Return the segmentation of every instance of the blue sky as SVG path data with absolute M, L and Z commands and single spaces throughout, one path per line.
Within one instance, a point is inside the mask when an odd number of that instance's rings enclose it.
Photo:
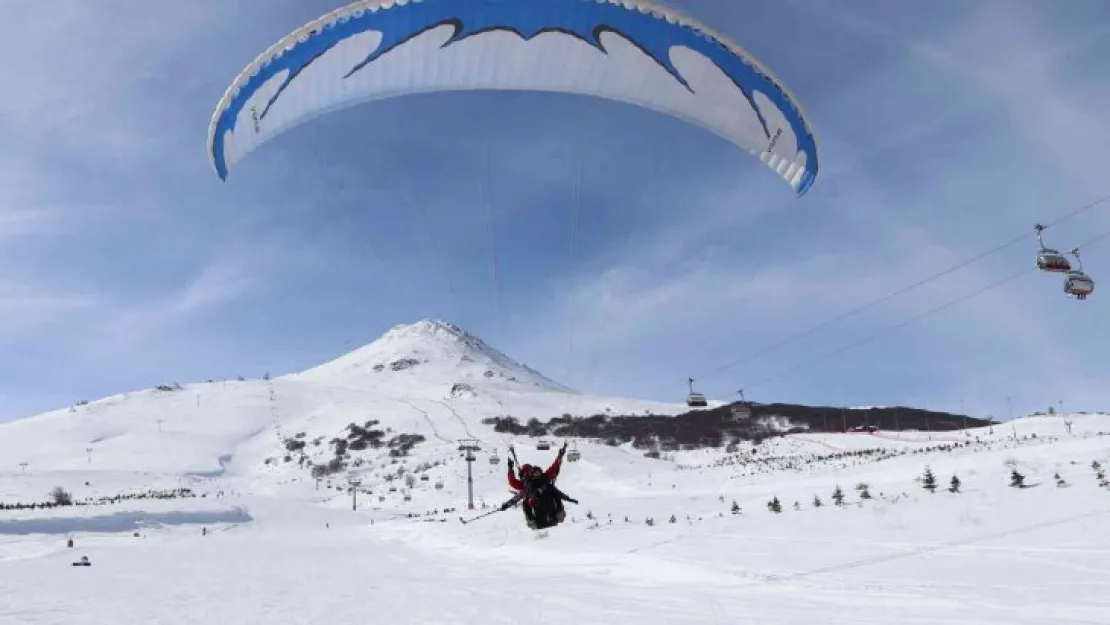
M 801 200 L 758 161 L 700 129 L 634 107 L 570 96 L 494 93 L 440 94 L 385 101 L 342 111 L 298 127 L 262 147 L 220 183 L 204 155 L 210 113 L 229 82 L 256 54 L 293 29 L 339 5 L 319 0 L 70 3 L 65 10 L 34 0 L 0 2 L 0 23 L 20 25 L 0 42 L 6 88 L 0 102 L 0 421 L 159 383 L 302 370 L 370 341 L 393 325 L 432 316 L 454 321 L 556 379 L 595 393 L 681 400 L 687 375 L 702 376 L 701 389 L 722 399 L 747 386 L 750 399 L 857 405 L 898 403 L 1005 416 L 1007 395 L 1018 410 L 1042 409 L 1063 399 L 1066 409 L 1110 409 L 1106 296 L 1080 303 L 1064 298 L 1058 276 L 1030 275 L 831 358 L 825 355 L 1021 270 L 1033 263 L 1033 238 L 935 282 L 753 360 L 748 355 L 1008 240 L 1110 192 L 1110 74 L 1110 6 L 1105 1 L 941 0 L 925 4 L 886 0 L 789 0 L 771 3 L 689 0 L 680 6 L 732 37 L 772 68 L 803 103 L 821 141 L 823 172 L 812 192 Z M 1045 234 L 1063 249 L 1110 230 L 1110 205 L 1074 217 Z M 1096 278 L 1110 275 L 1110 238 L 1085 250 L 1085 268 Z M 573 237 L 575 162 L 581 162 L 581 226 Z M 491 202 L 483 196 L 486 153 L 490 156 Z M 499 288 L 490 275 L 496 249 Z

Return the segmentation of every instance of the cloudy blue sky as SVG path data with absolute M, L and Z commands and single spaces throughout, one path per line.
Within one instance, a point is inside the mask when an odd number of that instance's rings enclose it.
M 801 200 L 756 160 L 702 130 L 638 108 L 570 96 L 478 93 L 422 96 L 347 109 L 295 129 L 257 150 L 224 184 L 214 176 L 204 152 L 208 118 L 228 83 L 256 55 L 289 31 L 339 5 L 333 0 L 43 2 L 6 0 L 0 4 L 0 23 L 14 25 L 0 42 L 4 88 L 0 104 L 0 420 L 26 416 L 74 402 L 161 383 L 301 370 L 371 341 L 393 325 L 433 316 L 459 323 L 532 366 L 585 391 L 680 400 L 687 375 L 701 377 L 701 389 L 723 399 L 745 386 L 751 399 L 856 405 L 898 403 L 1005 416 L 1007 395 L 1021 411 L 1064 401 L 1067 409 L 1110 409 L 1110 328 L 1106 296 L 1080 303 L 1064 298 L 1059 277 L 1032 273 L 887 334 L 875 334 L 1024 270 L 1033 262 L 1033 236 L 958 272 L 795 341 L 797 334 L 1002 243 L 1110 193 L 1110 5 L 1103 0 L 938 0 L 927 3 L 885 0 L 685 1 L 680 6 L 738 41 L 773 69 L 804 104 L 821 140 L 823 172 L 812 192 Z M 1110 207 L 1102 205 L 1048 231 L 1051 244 L 1067 248 L 1110 231 Z M 1088 272 L 1110 279 L 1109 237 L 1084 250 Z M 581 163 L 581 226 L 573 237 L 577 164 Z M 484 201 L 485 155 L 490 152 L 490 203 Z

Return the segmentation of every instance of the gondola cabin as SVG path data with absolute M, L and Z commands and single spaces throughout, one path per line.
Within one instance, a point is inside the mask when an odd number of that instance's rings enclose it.
M 540 440 L 536 446 L 537 450 L 546 451 L 551 449 L 551 443 L 546 440 Z
M 580 460 L 581 456 L 580 452 L 576 449 L 572 449 L 572 450 L 568 452 L 567 457 L 568 461 L 573 462 L 577 462 Z
M 442 490 L 444 487 L 444 483 L 440 481 L 437 481 L 433 487 L 437 490 Z
M 733 418 L 739 420 L 747 420 L 751 418 L 751 410 L 747 405 L 741 404 L 731 406 L 731 411 Z
M 420 480 L 424 482 L 430 481 L 430 477 L 426 474 L 423 474 L 420 476 Z
M 498 455 L 494 454 L 489 459 L 489 464 L 493 465 L 497 465 L 500 463 L 500 459 Z
M 1071 269 L 1071 264 L 1065 256 L 1056 250 L 1048 248 L 1042 248 L 1038 254 L 1037 259 L 1037 265 L 1040 270 L 1048 272 L 1069 272 Z
M 1094 282 L 1091 278 L 1081 271 L 1070 271 L 1065 281 L 1064 289 L 1067 294 L 1080 300 L 1083 300 L 1094 291 Z
M 706 398 L 703 394 L 694 392 L 689 394 L 686 401 L 688 407 L 706 407 L 708 403 Z

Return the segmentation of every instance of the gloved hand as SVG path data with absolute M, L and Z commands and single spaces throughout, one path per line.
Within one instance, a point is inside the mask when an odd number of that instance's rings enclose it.
M 568 443 L 565 441 L 560 449 L 559 454 L 561 456 L 565 455 L 567 448 Z
M 510 457 L 507 462 L 508 469 L 511 471 L 514 467 L 514 462 Z
M 509 509 L 511 506 L 512 501 L 508 501 L 501 505 L 500 508 L 501 511 L 505 511 Z

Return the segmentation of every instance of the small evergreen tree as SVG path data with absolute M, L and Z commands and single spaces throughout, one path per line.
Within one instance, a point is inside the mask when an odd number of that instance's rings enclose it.
M 1024 476 L 1015 469 L 1013 469 L 1011 473 L 1011 480 L 1010 485 L 1011 487 L 1022 488 L 1024 487 Z
M 818 508 L 822 506 L 823 504 L 822 500 L 818 497 L 820 496 L 815 496 L 813 500 L 813 504 L 814 508 Z
M 62 487 L 58 486 L 51 491 L 50 494 L 51 501 L 58 506 L 68 506 L 73 505 L 72 495 Z
M 953 475 L 950 481 L 949 492 L 954 493 L 959 493 L 961 482 L 957 476 Z
M 801 509 L 800 503 L 797 501 L 795 501 L 793 506 L 795 511 L 800 511 Z
M 869 485 L 861 482 L 855 487 L 861 499 L 871 499 L 872 497 L 869 491 Z
M 1057 486 L 1062 488 L 1068 485 L 1066 481 L 1060 476 L 1059 472 L 1055 472 L 1053 477 L 1054 477 Z
M 1092 469 L 1097 473 L 1101 471 L 1101 465 L 1097 460 L 1093 460 L 1091 464 Z
M 782 508 L 781 504 L 776 495 L 772 500 L 768 502 L 767 506 L 769 510 L 775 513 L 781 513 Z
M 734 500 L 732 503 L 731 509 L 731 513 L 735 515 L 741 514 L 742 510 L 738 503 Z
M 669 523 L 673 524 L 677 522 L 676 516 L 672 514 L 669 520 Z
M 922 482 L 923 488 L 924 488 L 934 494 L 937 487 L 935 476 L 931 470 L 931 468 L 927 466 L 923 475 Z
M 832 495 L 832 499 L 833 499 L 836 506 L 843 506 L 844 494 L 842 490 L 839 485 L 837 485 Z

